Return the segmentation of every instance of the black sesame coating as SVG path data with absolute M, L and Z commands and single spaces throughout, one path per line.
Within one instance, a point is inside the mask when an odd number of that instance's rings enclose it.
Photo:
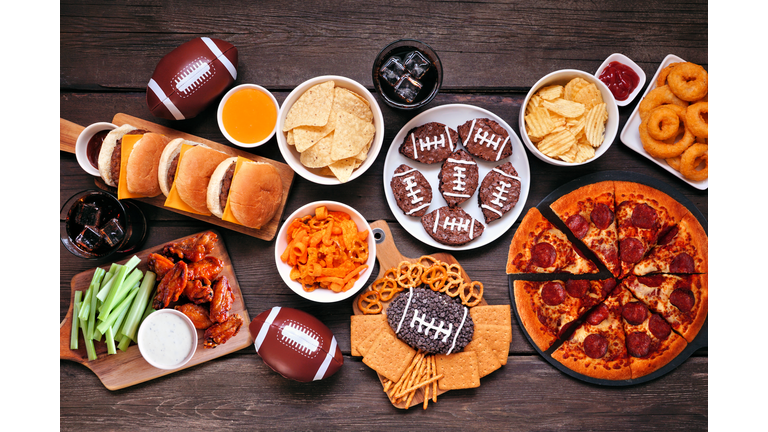
M 398 334 L 397 329 L 409 298 L 409 290 L 403 291 L 395 297 L 387 308 L 386 313 L 389 324 L 398 337 L 412 347 L 431 353 L 447 354 L 452 345 L 456 330 L 461 324 L 466 307 L 447 295 L 435 292 L 427 287 L 418 287 L 413 289 L 413 295 L 405 318 Z M 451 353 L 460 352 L 472 340 L 474 332 L 474 324 L 468 312 Z M 435 339 L 434 337 L 442 322 L 442 328 L 446 330 L 450 327 L 452 332 L 446 339 L 444 331 Z M 418 318 L 413 322 L 417 310 Z

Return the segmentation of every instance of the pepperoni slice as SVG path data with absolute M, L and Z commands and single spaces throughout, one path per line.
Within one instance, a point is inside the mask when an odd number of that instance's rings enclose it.
M 555 306 L 561 304 L 565 300 L 566 296 L 566 292 L 562 284 L 558 282 L 551 281 L 544 284 L 541 290 L 541 296 L 544 303 L 550 306 Z
M 644 322 L 647 316 L 648 311 L 646 307 L 642 304 L 638 302 L 631 302 L 624 305 L 622 309 L 622 315 L 625 320 L 629 323 L 633 325 L 638 325 Z
M 611 225 L 614 220 L 614 212 L 605 204 L 601 203 L 597 203 L 593 209 L 590 215 L 591 220 L 595 225 L 598 228 L 602 230 L 607 229 Z
M 573 233 L 578 239 L 582 239 L 587 233 L 589 229 L 589 224 L 587 220 L 579 214 L 575 214 L 566 220 L 566 224 Z
M 635 204 L 631 219 L 631 224 L 637 228 L 648 229 L 653 228 L 658 218 L 656 211 L 651 207 L 645 203 Z
M 603 296 L 606 296 L 612 292 L 617 285 L 617 283 L 616 279 L 608 279 L 603 281 L 602 282 L 602 288 Z
M 635 357 L 643 357 L 647 355 L 650 351 L 650 347 L 651 341 L 650 336 L 643 332 L 633 332 L 627 336 L 626 341 L 629 354 Z
M 633 237 L 629 237 L 622 240 L 619 245 L 620 250 L 620 254 L 619 256 L 622 261 L 630 263 L 635 263 L 641 260 L 645 253 L 645 247 L 641 241 Z
M 609 316 L 609 309 L 605 304 L 601 304 L 595 308 L 587 317 L 586 322 L 592 325 L 598 325 Z
M 695 269 L 695 265 L 694 260 L 690 255 L 685 252 L 682 252 L 674 258 L 670 264 L 670 272 L 675 273 L 694 273 Z
M 583 347 L 585 354 L 591 358 L 598 359 L 603 357 L 607 353 L 608 345 L 608 340 L 603 336 L 599 334 L 590 334 L 584 339 L 583 343 Z
M 555 263 L 557 254 L 555 248 L 551 244 L 544 242 L 533 245 L 531 252 L 531 264 L 534 266 L 546 268 L 551 266 Z
M 650 287 L 658 287 L 662 285 L 664 281 L 664 276 L 660 275 L 651 275 L 649 276 L 643 276 L 637 277 L 638 281 L 644 285 Z
M 690 312 L 695 304 L 695 298 L 693 293 L 690 289 L 678 288 L 671 293 L 669 297 L 670 303 L 671 303 L 683 312 Z
M 571 328 L 575 325 L 575 321 L 572 321 L 562 326 L 558 333 L 557 337 L 562 339 L 567 332 Z
M 676 225 L 666 229 L 661 233 L 657 242 L 660 245 L 666 245 L 672 242 L 676 236 L 679 231 L 679 227 Z
M 652 334 L 657 338 L 661 340 L 665 340 L 670 335 L 671 331 L 671 326 L 660 316 L 656 314 L 652 314 L 649 320 L 649 329 Z
M 570 296 L 576 298 L 582 298 L 586 294 L 589 289 L 590 285 L 588 280 L 568 280 L 565 284 L 565 289 Z

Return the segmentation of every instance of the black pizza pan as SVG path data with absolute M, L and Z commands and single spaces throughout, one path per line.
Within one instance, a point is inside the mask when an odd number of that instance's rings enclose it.
M 566 273 L 544 274 L 520 274 L 508 275 L 509 291 L 512 309 L 519 323 L 522 323 L 518 312 L 514 294 L 514 280 L 531 280 L 538 281 L 558 279 L 589 279 L 600 280 L 614 277 L 592 251 L 579 241 L 548 206 L 564 195 L 586 185 L 608 180 L 637 182 L 657 189 L 669 195 L 687 208 L 697 218 L 704 230 L 708 232 L 707 220 L 698 208 L 680 192 L 665 182 L 637 173 L 621 171 L 606 171 L 583 176 L 558 187 L 540 202 L 536 207 L 546 219 L 566 234 L 571 242 L 587 257 L 598 265 L 599 273 L 584 275 L 573 275 Z M 578 326 L 587 314 L 584 314 L 569 331 L 546 351 L 542 351 L 533 341 L 524 325 L 519 326 L 533 348 L 550 364 L 565 374 L 579 380 L 596 385 L 621 387 L 634 385 L 654 380 L 674 370 L 698 350 L 708 346 L 708 317 L 693 341 L 676 357 L 664 366 L 652 373 L 636 379 L 620 380 L 597 379 L 575 372 L 553 358 L 552 354 L 570 335 Z

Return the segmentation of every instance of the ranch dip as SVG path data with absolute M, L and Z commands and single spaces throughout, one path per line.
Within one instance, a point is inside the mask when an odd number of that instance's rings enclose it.
M 149 315 L 142 324 L 139 333 L 139 347 L 142 355 L 149 363 L 158 368 L 169 369 L 182 366 L 191 354 L 196 344 L 196 334 L 193 334 L 193 329 L 185 316 L 179 312 L 171 309 L 162 310 Z

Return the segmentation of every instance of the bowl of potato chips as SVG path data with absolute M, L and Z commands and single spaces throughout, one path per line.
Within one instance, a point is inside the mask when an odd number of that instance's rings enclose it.
M 606 85 L 593 75 L 583 71 L 572 69 L 554 71 L 540 79 L 529 91 L 521 108 L 519 121 L 522 141 L 536 157 L 550 164 L 561 166 L 576 166 L 591 162 L 606 152 L 613 142 L 618 132 L 619 120 L 618 107 L 614 97 Z
M 315 183 L 329 185 L 343 184 L 358 177 L 372 165 L 381 148 L 384 136 L 383 116 L 376 100 L 366 88 L 357 82 L 348 78 L 328 75 L 312 78 L 295 88 L 287 97 L 283 103 L 278 116 L 278 146 L 287 163 L 302 177 Z

